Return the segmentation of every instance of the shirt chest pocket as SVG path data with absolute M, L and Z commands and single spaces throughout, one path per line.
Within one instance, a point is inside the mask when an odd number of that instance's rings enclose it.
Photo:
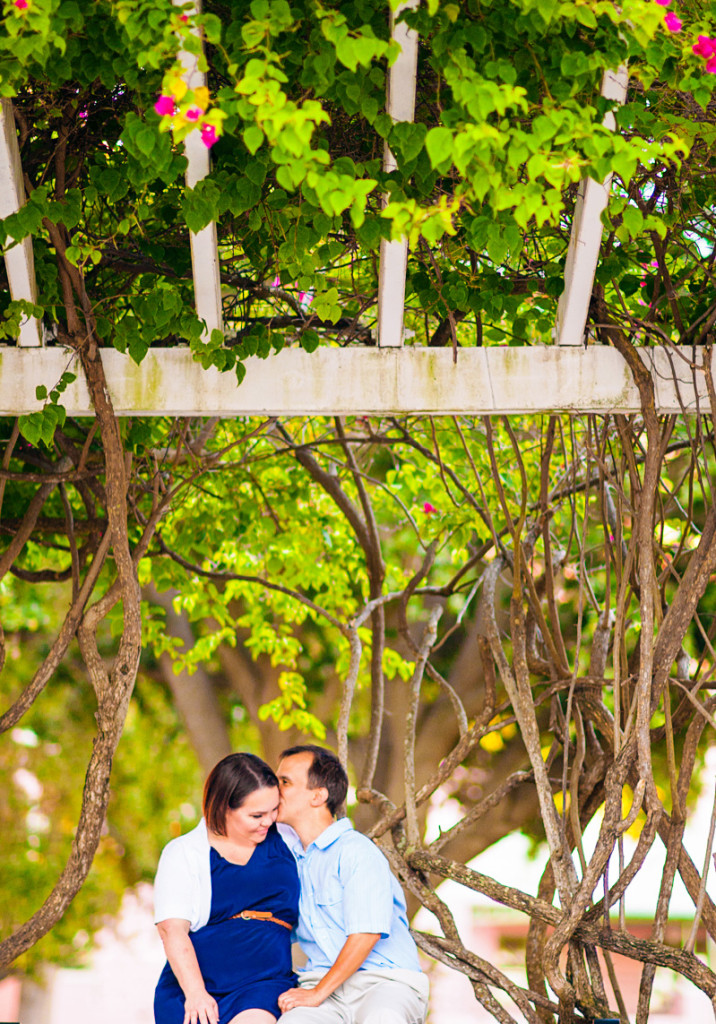
M 334 882 L 329 882 L 321 885 L 315 893 L 316 904 L 321 910 L 334 916 L 340 915 L 340 908 L 343 898 L 343 890 L 341 886 Z

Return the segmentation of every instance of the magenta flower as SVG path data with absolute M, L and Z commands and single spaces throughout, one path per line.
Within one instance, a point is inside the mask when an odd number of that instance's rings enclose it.
M 707 36 L 700 36 L 698 38 L 698 42 L 692 46 L 693 53 L 706 59 L 716 55 L 716 40 L 712 39 Z
M 716 55 L 710 58 L 705 66 L 705 70 L 709 73 L 716 74 Z
M 14 6 L 19 10 L 26 10 L 29 6 L 28 0 L 14 0 Z
M 433 506 L 430 502 L 425 502 L 423 506 L 423 510 L 425 514 L 436 514 L 439 510 Z
M 207 123 L 201 124 L 200 132 L 202 141 L 207 148 L 211 148 L 216 143 L 218 136 L 215 127 Z
M 673 12 L 669 11 L 665 16 L 664 21 L 666 28 L 671 32 L 675 33 L 681 31 L 683 24 L 682 20 Z
M 160 116 L 174 115 L 175 110 L 175 102 L 173 96 L 160 95 L 154 106 L 155 112 Z M 21 0 L 17 0 L 17 2 L 21 2 Z
M 672 0 L 656 0 L 656 3 L 660 5 L 661 6 L 668 7 L 671 1 Z
M 189 18 L 190 17 L 186 14 L 182 14 L 180 17 L 181 22 L 186 23 L 188 22 Z
M 203 115 L 204 111 L 198 106 L 194 105 L 189 107 L 183 114 L 187 121 L 194 123 L 198 122 Z

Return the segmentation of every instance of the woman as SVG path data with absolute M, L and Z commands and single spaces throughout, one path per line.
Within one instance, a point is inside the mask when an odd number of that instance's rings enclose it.
M 192 832 L 171 841 L 162 852 L 155 883 L 155 917 L 168 959 L 157 986 L 154 1005 L 156 1024 L 234 1024 L 272 1024 L 279 1015 L 278 996 L 297 984 L 291 966 L 290 937 L 297 918 L 299 886 L 295 860 L 275 828 L 279 799 L 278 781 L 269 766 L 253 754 L 237 753 L 224 758 L 211 772 L 204 787 L 203 820 Z

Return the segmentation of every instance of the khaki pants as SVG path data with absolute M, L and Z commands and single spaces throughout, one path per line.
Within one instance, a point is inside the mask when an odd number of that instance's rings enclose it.
M 280 1016 L 280 1024 L 424 1024 L 427 1008 L 429 985 L 426 975 L 421 972 L 399 969 L 372 970 L 366 969 L 357 972 L 339 987 L 318 1007 L 297 1007 Z M 300 988 L 314 988 L 325 972 L 307 972 L 300 977 Z

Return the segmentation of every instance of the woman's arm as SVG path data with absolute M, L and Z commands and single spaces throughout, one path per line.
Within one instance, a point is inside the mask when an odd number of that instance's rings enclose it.
M 175 918 L 158 922 L 157 926 L 163 943 L 167 959 L 177 980 L 185 995 L 185 1012 L 183 1024 L 218 1024 L 219 1018 L 218 1006 L 215 1000 L 206 990 L 193 945 L 189 937 L 190 921 Z

